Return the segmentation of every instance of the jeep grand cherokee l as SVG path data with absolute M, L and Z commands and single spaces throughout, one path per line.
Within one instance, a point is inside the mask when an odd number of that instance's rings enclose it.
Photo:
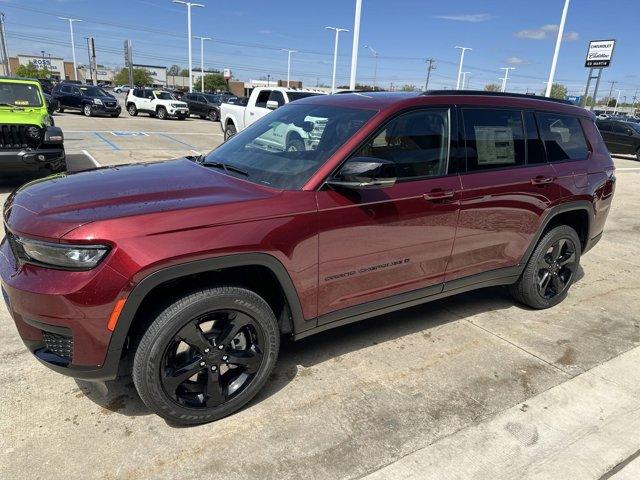
M 601 237 L 616 183 L 613 163 L 589 111 L 556 101 L 505 94 L 434 92 L 427 94 L 349 94 L 306 98 L 275 110 L 207 155 L 162 162 L 100 169 L 30 183 L 10 196 L 3 211 L 7 236 L 0 248 L 0 273 L 3 295 L 24 343 L 42 363 L 61 373 L 87 379 L 114 379 L 133 358 L 132 377 L 142 400 L 158 415 L 185 424 L 203 423 L 228 415 L 247 403 L 267 382 L 278 355 L 281 334 L 297 339 L 347 323 L 486 286 L 509 285 L 516 300 L 537 310 L 552 307 L 564 299 L 578 271 L 580 259 Z M 317 142 L 305 149 L 289 150 L 261 141 L 283 126 L 310 131 L 321 118 L 324 126 Z

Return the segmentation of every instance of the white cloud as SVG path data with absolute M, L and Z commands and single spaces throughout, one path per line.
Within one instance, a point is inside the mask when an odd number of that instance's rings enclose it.
M 264 29 L 263 30 L 259 30 L 259 32 L 258 33 L 266 35 L 270 35 L 274 33 L 272 30 Z
M 559 26 L 555 24 L 548 24 L 536 29 L 525 29 L 516 33 L 517 38 L 536 40 L 545 40 L 551 38 L 555 38 L 559 28 Z M 574 41 L 579 39 L 579 34 L 573 30 L 564 34 L 563 39 L 565 41 Z
M 525 60 L 519 57 L 514 57 L 516 56 L 506 59 L 506 63 L 512 65 L 521 65 L 525 63 Z
M 474 23 L 483 22 L 487 21 L 491 19 L 491 15 L 484 13 L 480 14 L 470 14 L 452 15 L 448 15 L 436 16 L 435 18 L 446 20 L 466 22 L 470 22 Z

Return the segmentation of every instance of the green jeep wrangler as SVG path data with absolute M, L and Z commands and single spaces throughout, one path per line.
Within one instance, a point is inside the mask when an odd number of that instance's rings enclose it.
M 48 174 L 66 171 L 66 164 L 62 130 L 54 125 L 53 119 L 49 113 L 46 99 L 38 80 L 0 77 L 0 178 L 7 175 Z

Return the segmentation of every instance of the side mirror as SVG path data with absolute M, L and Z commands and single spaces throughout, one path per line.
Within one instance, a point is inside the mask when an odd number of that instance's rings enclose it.
M 274 110 L 278 108 L 279 107 L 278 102 L 273 100 L 269 100 L 268 102 L 267 100 L 266 107 L 267 109 Z
M 396 183 L 397 177 L 395 163 L 387 160 L 370 157 L 355 157 L 345 163 L 336 176 L 329 179 L 326 183 L 336 188 L 357 189 L 371 189 L 391 187 Z
M 634 135 L 634 131 L 632 129 L 628 129 L 627 132 L 628 136 L 632 136 Z

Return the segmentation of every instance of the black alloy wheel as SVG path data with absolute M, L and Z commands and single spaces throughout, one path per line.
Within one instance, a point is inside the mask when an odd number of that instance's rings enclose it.
M 152 411 L 166 419 L 181 424 L 198 424 L 213 421 L 235 412 L 252 399 L 267 382 L 277 359 L 280 340 L 280 331 L 274 313 L 264 299 L 254 292 L 240 287 L 220 286 L 197 291 L 179 298 L 160 313 L 144 333 L 135 351 L 132 374 L 135 386 L 142 400 Z
M 245 313 L 232 310 L 216 310 L 192 320 L 177 332 L 165 351 L 162 362 L 161 380 L 165 391 L 178 404 L 192 408 L 209 407 L 217 407 L 239 395 L 252 381 L 259 369 L 263 359 L 264 335 L 253 319 Z
M 571 282 L 578 265 L 577 262 L 576 247 L 570 239 L 562 238 L 551 245 L 540 259 L 538 263 L 538 273 L 537 280 L 538 292 L 544 299 L 551 299 L 563 293 Z
M 218 114 L 216 110 L 214 109 L 213 109 L 209 111 L 208 116 L 209 120 L 213 122 L 219 121 L 218 120 Z

